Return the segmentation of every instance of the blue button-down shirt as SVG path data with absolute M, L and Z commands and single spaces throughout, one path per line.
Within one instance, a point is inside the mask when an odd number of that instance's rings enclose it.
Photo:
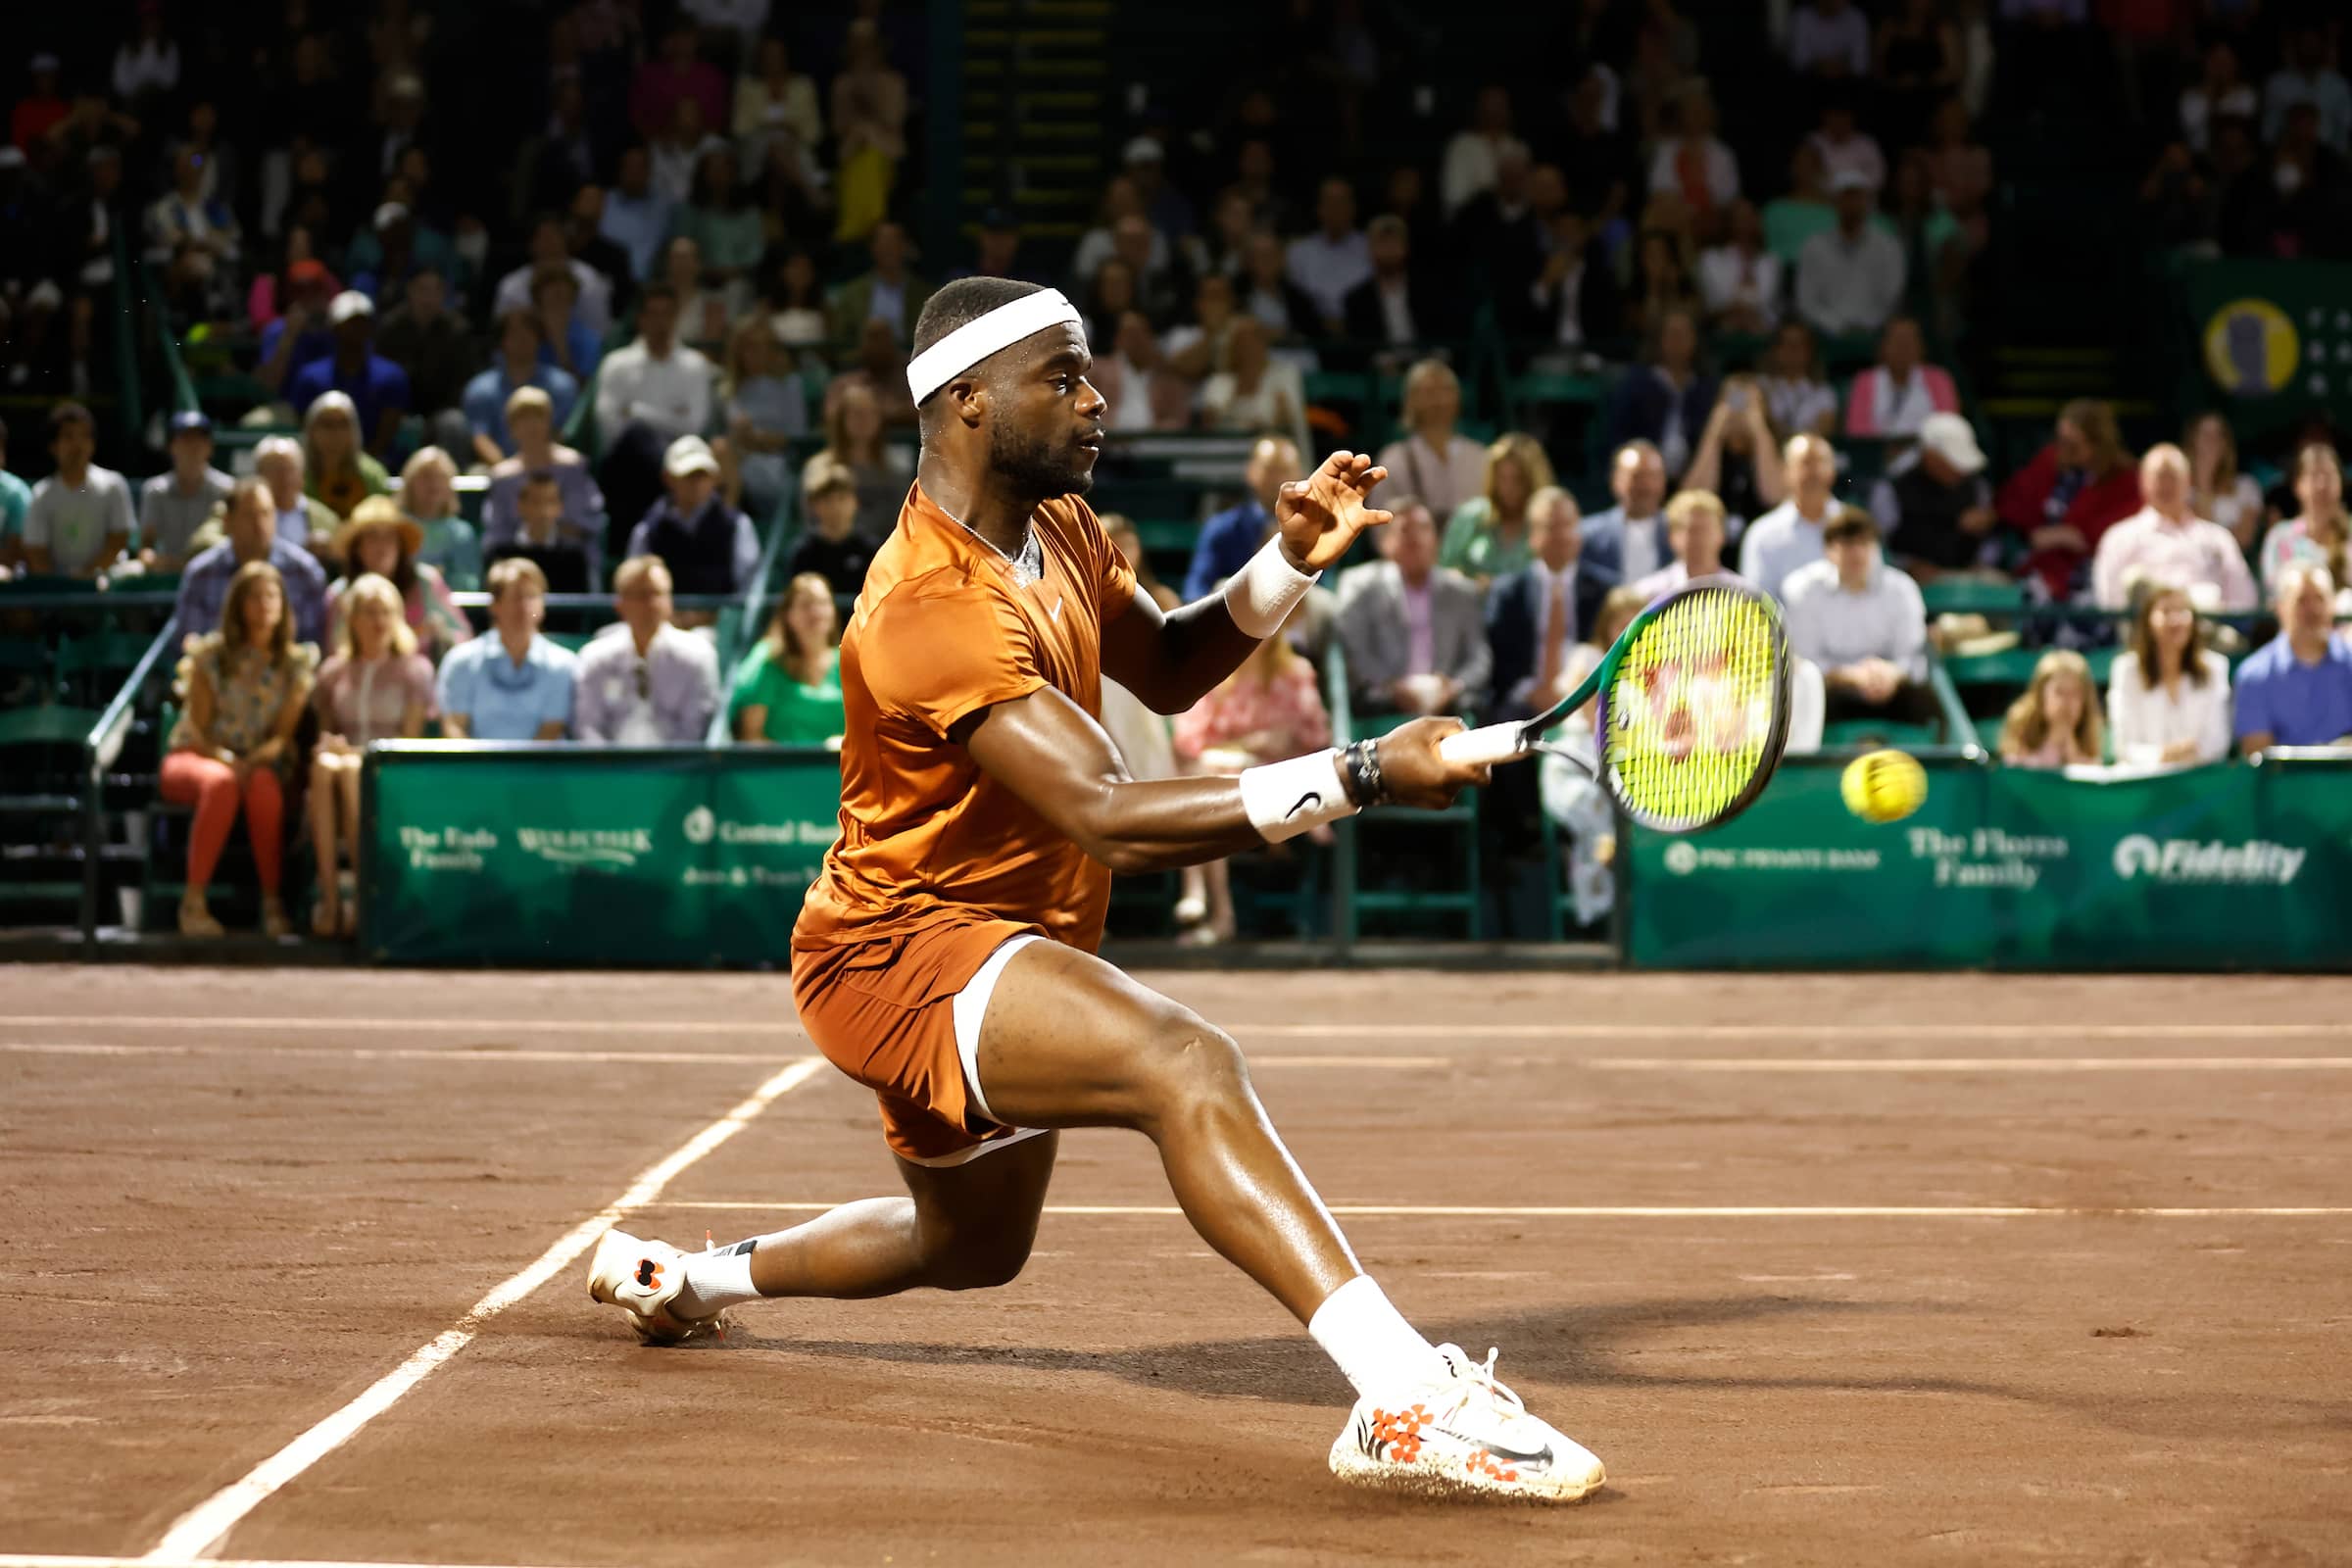
M 439 676 L 438 697 L 440 711 L 466 719 L 470 738 L 489 741 L 525 741 L 535 739 L 543 723 L 571 724 L 577 657 L 537 634 L 519 665 L 509 656 L 501 637 L 494 631 L 462 644 L 445 658 Z
M 488 437 L 503 452 L 511 453 L 515 446 L 506 424 L 506 403 L 518 386 L 509 374 L 503 360 L 467 380 L 461 406 L 474 434 Z M 553 429 L 562 432 L 578 399 L 579 383 L 569 372 L 549 363 L 536 366 L 528 384 L 547 393 L 551 405 Z
M 219 629 L 228 588 L 241 564 L 231 543 L 225 540 L 198 554 L 185 568 L 177 601 L 178 630 L 184 635 L 203 635 Z M 309 551 L 281 537 L 273 538 L 269 562 L 279 570 L 294 617 L 296 640 L 323 645 L 326 626 L 326 582 L 322 568 Z

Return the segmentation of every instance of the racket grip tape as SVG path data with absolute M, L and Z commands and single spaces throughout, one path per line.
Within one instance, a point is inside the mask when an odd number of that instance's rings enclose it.
M 1524 726 L 1514 721 L 1462 731 L 1446 737 L 1438 743 L 1439 758 L 1447 763 L 1481 765 L 1512 760 L 1529 754 L 1521 738 Z

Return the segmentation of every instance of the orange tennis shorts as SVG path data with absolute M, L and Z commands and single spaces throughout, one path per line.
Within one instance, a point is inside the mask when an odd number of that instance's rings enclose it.
M 1001 946 L 1016 936 L 1045 934 L 1035 924 L 1001 920 L 948 921 L 863 942 L 794 948 L 792 958 L 794 996 L 802 1024 L 828 1060 L 878 1097 L 885 1140 L 894 1152 L 917 1164 L 957 1164 L 984 1145 L 1015 1131 L 987 1118 L 972 1103 L 958 1052 L 955 1018 L 955 999 Z

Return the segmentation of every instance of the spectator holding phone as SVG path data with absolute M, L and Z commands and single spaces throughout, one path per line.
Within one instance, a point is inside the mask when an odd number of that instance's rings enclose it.
M 1760 516 L 1787 499 L 1787 482 L 1781 455 L 1765 414 L 1765 400 L 1758 386 L 1747 376 L 1728 377 L 1682 481 L 1683 487 L 1714 493 L 1730 517 L 1741 520 Z

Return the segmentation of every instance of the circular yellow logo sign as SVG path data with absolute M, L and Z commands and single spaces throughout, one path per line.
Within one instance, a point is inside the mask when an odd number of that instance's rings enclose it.
M 2281 390 L 2293 374 L 2301 352 L 2298 334 L 2287 316 L 2268 300 L 2240 299 L 2221 308 L 2208 322 L 2202 338 L 2208 370 L 2223 390 L 2239 397 L 2264 397 Z

